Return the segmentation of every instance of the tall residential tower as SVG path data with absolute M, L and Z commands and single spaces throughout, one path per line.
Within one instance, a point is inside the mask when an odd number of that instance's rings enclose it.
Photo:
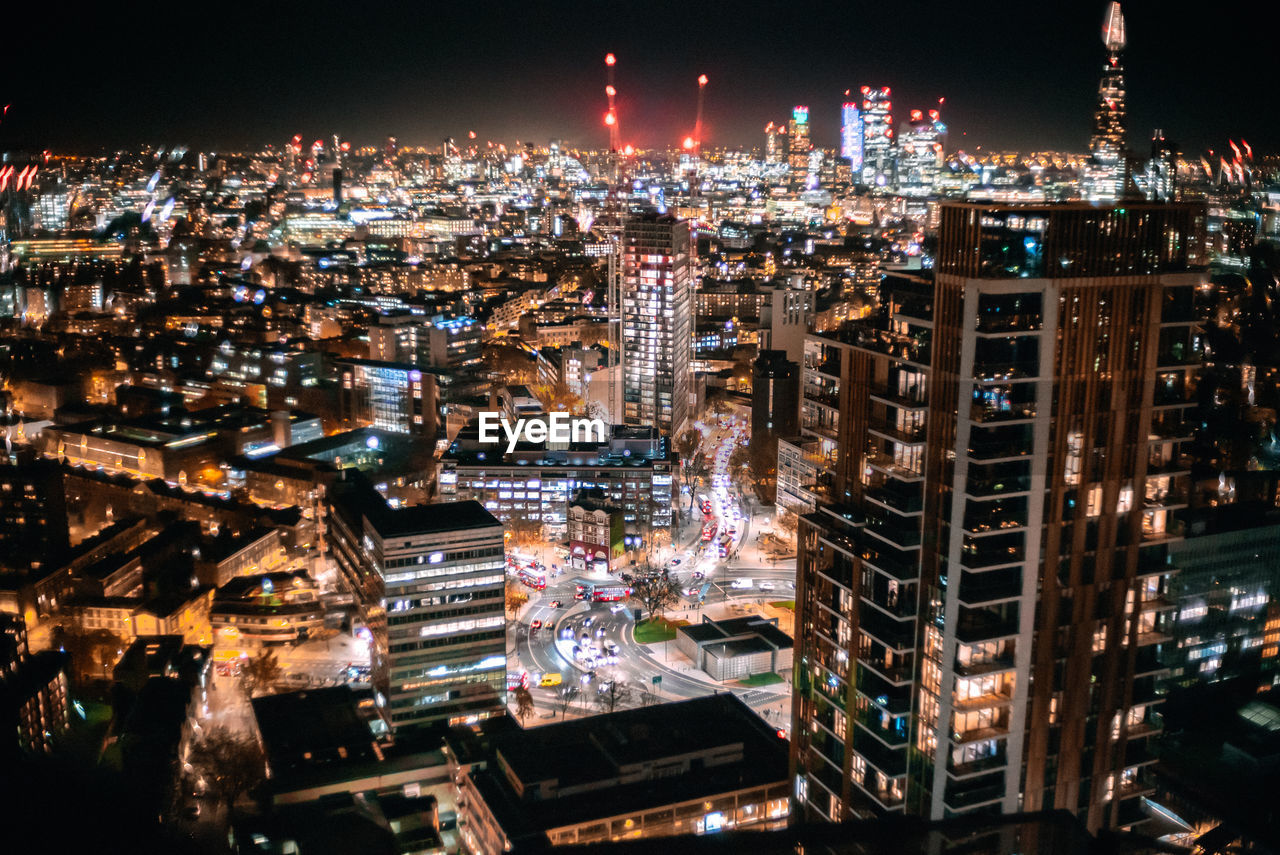
M 825 501 L 801 520 L 797 592 L 796 691 L 792 702 L 795 789 L 808 816 L 834 819 L 901 811 L 936 819 L 972 812 L 1067 809 L 1096 829 L 1142 822 L 1139 796 L 1150 791 L 1148 738 L 1160 731 L 1160 646 L 1168 643 L 1170 544 L 1183 535 L 1178 513 L 1189 497 L 1188 449 L 1200 339 L 1193 312 L 1194 290 L 1203 280 L 1204 213 L 1194 205 L 1138 203 L 1126 206 L 944 204 L 934 279 L 892 275 L 882 284 L 880 316 L 850 323 L 837 332 L 811 336 L 803 377 L 804 419 L 836 446 L 817 492 Z
M 622 342 L 624 381 L 624 424 L 655 426 L 670 438 L 683 429 L 690 418 L 692 323 L 692 249 L 689 223 L 669 215 L 651 213 L 628 218 L 622 234 Z

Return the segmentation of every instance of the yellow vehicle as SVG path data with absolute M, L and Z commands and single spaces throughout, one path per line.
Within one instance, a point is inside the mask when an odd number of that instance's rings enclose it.
M 562 675 L 559 673 L 547 673 L 542 676 L 539 682 L 540 687 L 552 687 L 560 685 L 562 682 Z

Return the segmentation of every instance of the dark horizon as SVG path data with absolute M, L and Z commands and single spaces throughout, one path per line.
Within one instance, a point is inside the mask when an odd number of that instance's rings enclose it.
M 257 9 L 235 18 L 202 19 L 196 7 L 177 5 L 78 12 L 46 39 L 48 21 L 29 7 L 12 13 L 10 36 L 9 81 L 0 98 L 12 106 L 0 129 L 0 149 L 88 153 L 150 144 L 218 150 L 280 145 L 299 132 L 308 141 L 338 133 L 356 145 L 378 144 L 393 134 L 405 145 L 437 146 L 444 137 L 544 144 L 554 138 L 583 149 L 606 147 L 603 55 L 616 53 L 621 139 L 645 148 L 672 147 L 693 128 L 698 73 L 708 74 L 704 146 L 759 147 L 765 122 L 786 119 L 793 104 L 809 105 L 815 145 L 836 147 L 842 93 L 865 84 L 892 86 L 895 119 L 946 99 L 942 114 L 951 131 L 947 149 L 1086 151 L 1103 49 L 1099 35 L 1106 3 L 1053 0 L 996 14 L 963 14 L 935 4 L 909 0 L 894 6 L 744 3 L 729 5 L 561 3 L 529 16 L 518 6 L 400 10 L 391 4 L 367 4 L 360 20 L 347 7 L 322 1 L 302 7 Z M 1256 109 L 1266 58 L 1265 27 L 1235 26 L 1231 50 L 1202 61 L 1204 27 L 1150 0 L 1124 2 L 1130 44 L 1126 53 L 1129 145 L 1142 154 L 1156 126 L 1190 155 L 1244 137 L 1258 153 L 1280 150 L 1280 116 Z

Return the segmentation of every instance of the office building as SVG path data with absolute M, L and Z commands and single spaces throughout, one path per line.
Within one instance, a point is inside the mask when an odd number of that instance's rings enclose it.
M 1128 206 L 943 204 L 934 279 L 892 275 L 881 285 L 881 313 L 812 339 L 838 344 L 841 358 L 806 366 L 805 407 L 823 410 L 822 434 L 838 452 L 820 478 L 818 510 L 800 520 L 797 590 L 797 664 L 793 713 L 795 787 L 809 817 L 839 818 L 900 812 L 936 819 L 972 812 L 1069 810 L 1093 829 L 1133 826 L 1146 818 L 1139 799 L 1151 787 L 1149 739 L 1160 731 L 1161 651 L 1170 641 L 1171 545 L 1184 535 L 1179 510 L 1187 503 L 1196 370 L 1194 292 L 1204 281 L 1203 210 L 1192 205 L 1139 203 Z
M 809 185 L 811 143 L 809 125 L 809 110 L 807 106 L 797 105 L 793 109 L 789 127 L 789 154 L 788 161 L 792 188 L 808 189 Z
M 875 88 L 864 85 L 861 89 L 861 107 L 863 122 L 863 130 L 861 183 L 868 186 L 883 188 L 893 186 L 895 179 L 894 159 L 895 153 L 891 92 L 889 87 Z
M 624 226 L 622 244 L 622 361 L 624 373 L 624 423 L 628 425 L 652 425 L 668 436 L 677 435 L 686 425 L 690 417 L 693 250 L 689 224 L 670 215 L 646 214 L 630 218 Z
M 860 177 L 863 163 L 863 124 L 858 102 L 844 102 L 841 108 L 841 156 L 849 161 L 852 174 Z
M 436 380 L 432 374 L 424 372 L 412 363 L 357 359 L 338 360 L 341 383 L 339 391 L 340 412 L 344 423 L 350 427 L 369 426 L 387 431 L 433 437 L 437 431 Z
M 481 345 L 482 325 L 468 317 L 447 318 L 440 314 L 430 318 L 410 314 L 380 315 L 378 322 L 369 327 L 369 357 L 373 360 L 388 362 L 410 363 L 424 369 L 456 370 L 478 366 L 481 362 Z
M 934 194 L 938 176 L 943 164 L 943 147 L 942 138 L 946 131 L 937 109 L 928 111 L 912 110 L 899 138 L 898 185 L 900 193 L 907 196 L 926 197 Z
M 380 708 L 393 729 L 436 723 L 465 724 L 503 713 L 505 688 L 504 535 L 501 523 L 474 500 L 393 508 L 359 476 L 334 486 L 331 514 L 332 554 L 345 582 L 355 596 L 364 624 L 370 630 L 373 680 Z
M 543 539 L 560 542 L 567 537 L 569 504 L 581 489 L 601 489 L 607 502 L 621 511 L 627 533 L 648 538 L 665 537 L 670 530 L 679 463 L 668 438 L 651 427 L 615 426 L 606 442 L 572 442 L 563 448 L 547 448 L 545 444 L 520 441 L 512 452 L 501 446 L 478 444 L 476 430 L 469 425 L 439 460 L 438 482 L 441 495 L 448 499 L 474 499 L 504 522 L 526 519 L 541 520 Z
M 1090 157 L 1084 168 L 1082 195 L 1092 201 L 1107 202 L 1117 200 L 1127 193 L 1129 180 L 1128 155 L 1126 139 L 1126 93 L 1121 56 L 1126 44 L 1125 20 L 1119 2 L 1110 2 L 1102 35 L 1107 55 L 1099 85 L 1093 130 L 1090 141 Z

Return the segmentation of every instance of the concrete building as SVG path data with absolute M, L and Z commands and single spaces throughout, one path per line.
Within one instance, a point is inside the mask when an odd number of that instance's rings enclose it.
M 778 628 L 778 619 L 752 616 L 715 621 L 704 615 L 702 623 L 678 627 L 676 647 L 698 667 L 714 679 L 721 681 L 738 680 L 761 674 L 789 672 L 792 666 L 792 639 Z
M 474 500 L 393 508 L 360 477 L 336 485 L 331 509 L 333 555 L 348 587 L 354 593 L 373 640 L 371 648 L 375 690 L 380 694 L 379 705 L 394 730 L 436 723 L 464 724 L 504 713 L 505 705 L 504 531 L 500 522 Z
M 649 214 L 630 218 L 624 226 L 622 242 L 622 362 L 624 373 L 624 423 L 628 425 L 651 425 L 667 436 L 677 436 L 690 418 L 692 302 L 692 247 L 688 222 L 666 215 Z
M 785 826 L 791 811 L 790 789 L 785 778 L 785 741 L 734 694 L 724 693 L 696 699 L 633 709 L 492 736 L 485 762 L 472 762 L 458 774 L 461 836 L 469 852 L 541 852 L 548 846 L 580 845 L 688 834 L 700 835 L 735 829 L 774 830 Z

